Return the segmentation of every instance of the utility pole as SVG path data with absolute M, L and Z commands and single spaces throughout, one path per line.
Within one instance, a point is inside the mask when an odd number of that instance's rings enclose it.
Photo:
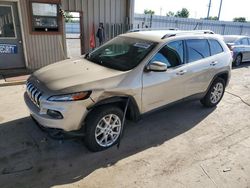
M 218 16 L 218 20 L 220 20 L 220 16 L 222 7 L 222 4 L 223 0 L 221 0 L 220 3 L 219 11 Z
M 213 0 L 209 0 L 208 8 L 207 19 L 209 18 L 210 14 L 211 2 Z

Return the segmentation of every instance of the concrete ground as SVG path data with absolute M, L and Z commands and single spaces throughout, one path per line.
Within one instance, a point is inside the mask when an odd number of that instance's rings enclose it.
M 0 88 L 2 87 L 15 85 L 19 85 L 24 84 L 31 73 L 32 72 L 28 70 L 23 68 L 18 68 L 20 69 L 0 70 Z
M 125 187 L 131 188 L 136 187 L 156 187 L 160 188 L 171 187 L 242 187 L 246 188 L 250 186 L 250 63 L 232 71 L 232 79 L 223 99 L 217 108 L 211 109 L 203 108 L 198 101 L 179 104 L 148 116 L 138 123 L 128 123 L 125 132 L 120 149 L 114 147 L 104 152 L 92 153 L 87 150 L 81 140 L 53 140 L 40 130 L 30 118 L 22 97 L 25 87 L 21 86 L 0 87 L 0 188 L 15 187 L 21 188 L 25 187 L 41 187 L 45 188 L 52 187 L 116 187 L 120 188 Z

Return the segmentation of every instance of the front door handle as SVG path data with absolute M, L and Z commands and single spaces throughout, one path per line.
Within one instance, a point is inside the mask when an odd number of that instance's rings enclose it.
M 214 66 L 219 62 L 215 61 L 211 63 L 210 62 L 210 66 Z
M 178 75 L 183 75 L 188 71 L 184 70 L 182 70 L 176 73 Z

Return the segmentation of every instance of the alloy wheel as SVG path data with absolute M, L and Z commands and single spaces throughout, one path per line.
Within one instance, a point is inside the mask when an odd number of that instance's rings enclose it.
M 235 66 L 239 66 L 240 65 L 242 60 L 240 55 L 239 54 L 236 58 L 235 62 Z
M 117 115 L 113 114 L 109 114 L 105 116 L 98 122 L 98 123 L 95 130 L 95 137 L 96 141 L 100 146 L 104 147 L 108 147 L 115 143 L 120 135 L 121 129 L 121 120 Z
M 210 97 L 211 103 L 216 104 L 221 98 L 223 94 L 224 87 L 222 83 L 218 82 L 213 88 L 212 92 L 211 90 L 211 95 Z

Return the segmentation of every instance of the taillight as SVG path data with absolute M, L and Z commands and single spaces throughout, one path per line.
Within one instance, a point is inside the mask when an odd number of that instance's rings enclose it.
M 228 47 L 232 52 L 234 48 L 235 47 L 229 44 L 227 44 Z
M 233 51 L 230 50 L 231 54 L 232 58 L 234 54 Z
M 234 46 L 233 46 L 229 44 L 227 44 L 227 45 L 230 50 L 232 58 L 234 54 L 233 52 Z

